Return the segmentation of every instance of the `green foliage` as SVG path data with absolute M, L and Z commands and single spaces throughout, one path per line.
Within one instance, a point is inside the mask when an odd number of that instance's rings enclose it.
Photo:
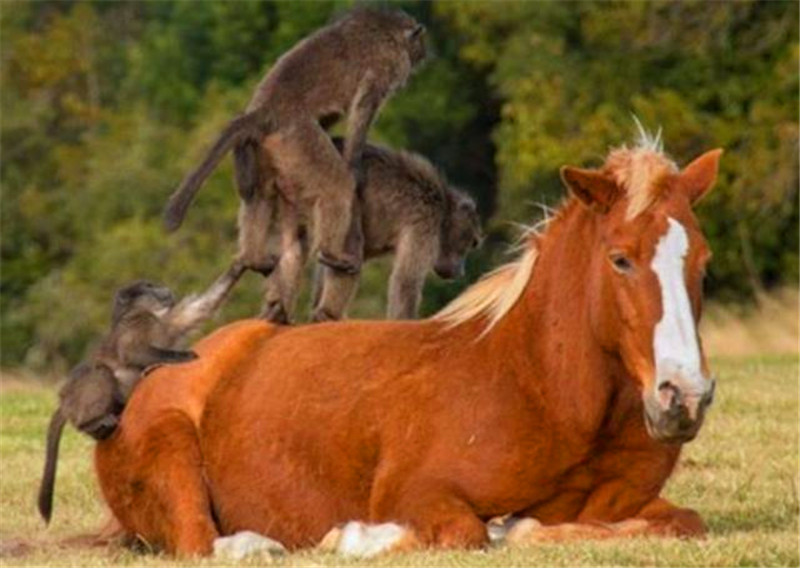
M 667 149 L 682 165 L 706 148 L 725 147 L 720 183 L 699 210 L 715 252 L 709 291 L 721 298 L 741 300 L 760 288 L 796 279 L 798 271 L 798 80 L 797 4 L 785 3 L 651 3 L 405 2 L 398 4 L 426 24 L 433 57 L 385 107 L 371 133 L 372 140 L 421 152 L 440 166 L 452 182 L 475 195 L 488 226 L 488 245 L 469 259 L 470 281 L 505 258 L 501 250 L 513 237 L 510 222 L 535 222 L 539 201 L 554 206 L 563 194 L 556 172 L 564 163 L 597 165 L 608 147 L 631 139 L 633 112 L 652 129 L 662 125 Z M 2 6 L 2 165 L 2 288 L 0 295 L 1 365 L 63 366 L 75 362 L 106 325 L 112 291 L 129 280 L 145 277 L 169 284 L 181 294 L 204 288 L 223 268 L 235 250 L 236 199 L 229 160 L 208 180 L 179 233 L 165 236 L 160 225 L 161 207 L 184 173 L 195 165 L 226 121 L 243 108 L 264 71 L 291 46 L 351 5 L 349 1 L 328 2 L 4 2 Z M 379 318 L 384 310 L 389 262 L 368 265 L 352 315 Z M 259 278 L 247 276 L 219 320 L 255 314 L 259 304 Z M 422 311 L 432 314 L 466 285 L 429 279 Z

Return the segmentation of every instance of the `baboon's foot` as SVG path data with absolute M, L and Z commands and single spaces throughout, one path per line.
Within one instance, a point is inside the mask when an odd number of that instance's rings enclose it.
M 279 302 L 271 302 L 266 304 L 260 316 L 262 318 L 273 323 L 284 325 L 288 325 L 290 323 L 288 315 L 283 305 Z
M 346 255 L 336 256 L 321 250 L 318 255 L 318 261 L 322 264 L 334 270 L 345 274 L 354 275 L 359 273 L 361 268 L 361 261 L 357 256 L 351 255 Z
M 278 255 L 269 255 L 265 258 L 254 258 L 242 253 L 242 255 L 235 261 L 239 263 L 245 268 L 261 274 L 265 277 L 269 277 L 277 267 L 280 259 Z
M 337 321 L 341 319 L 340 317 L 330 312 L 324 308 L 317 307 L 313 311 L 311 317 L 311 321 L 314 323 L 320 323 L 330 321 Z

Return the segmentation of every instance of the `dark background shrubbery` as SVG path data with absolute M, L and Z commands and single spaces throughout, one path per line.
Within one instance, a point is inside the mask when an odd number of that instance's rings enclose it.
M 484 250 L 470 258 L 470 280 L 500 261 L 517 223 L 532 223 L 541 213 L 539 204 L 556 207 L 563 193 L 556 174 L 561 164 L 598 165 L 608 148 L 632 139 L 634 113 L 650 128 L 662 127 L 667 150 L 681 165 L 710 147 L 725 147 L 720 183 L 698 210 L 715 254 L 708 283 L 708 294 L 721 301 L 746 302 L 762 289 L 798 280 L 798 4 L 793 2 L 443 3 L 399 3 L 427 25 L 433 54 L 426 66 L 385 106 L 371 139 L 424 153 L 478 200 L 490 237 Z M 77 361 L 88 343 L 106 327 L 113 289 L 131 279 L 148 276 L 185 293 L 205 287 L 234 253 L 236 199 L 227 160 L 203 189 L 182 230 L 169 237 L 161 231 L 160 212 L 167 196 L 203 153 L 225 122 L 245 105 L 256 82 L 281 53 L 350 4 L 338 2 L 39 2 L 2 3 L 2 365 L 57 369 Z M 368 267 L 352 315 L 377 318 L 383 313 L 387 262 Z M 224 311 L 221 321 L 256 313 L 259 303 L 259 278 L 248 276 Z M 467 283 L 447 284 L 431 277 L 426 289 L 424 313 L 435 311 Z

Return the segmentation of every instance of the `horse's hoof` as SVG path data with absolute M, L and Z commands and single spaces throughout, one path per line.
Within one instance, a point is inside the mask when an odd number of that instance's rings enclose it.
M 504 542 L 511 544 L 524 544 L 535 539 L 534 534 L 541 529 L 542 525 L 539 521 L 533 518 L 525 518 L 515 521 L 505 533 Z
M 280 543 L 267 537 L 251 531 L 242 531 L 230 536 L 217 538 L 214 540 L 213 545 L 214 556 L 218 558 L 230 560 L 241 560 L 247 557 L 257 555 L 281 555 L 286 553 L 286 548 Z
M 385 552 L 405 550 L 415 547 L 416 541 L 412 532 L 402 526 L 392 523 L 387 523 L 372 525 L 355 521 L 351 521 L 341 528 L 336 527 L 327 533 L 318 546 L 321 550 L 334 551 L 346 556 L 366 558 Z

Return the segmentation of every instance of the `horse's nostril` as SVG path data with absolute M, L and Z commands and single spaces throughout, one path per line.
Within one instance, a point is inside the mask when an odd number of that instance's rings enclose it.
M 682 403 L 682 398 L 680 389 L 675 385 L 669 381 L 665 381 L 658 386 L 658 395 L 662 408 L 663 408 L 673 413 L 677 411 Z

